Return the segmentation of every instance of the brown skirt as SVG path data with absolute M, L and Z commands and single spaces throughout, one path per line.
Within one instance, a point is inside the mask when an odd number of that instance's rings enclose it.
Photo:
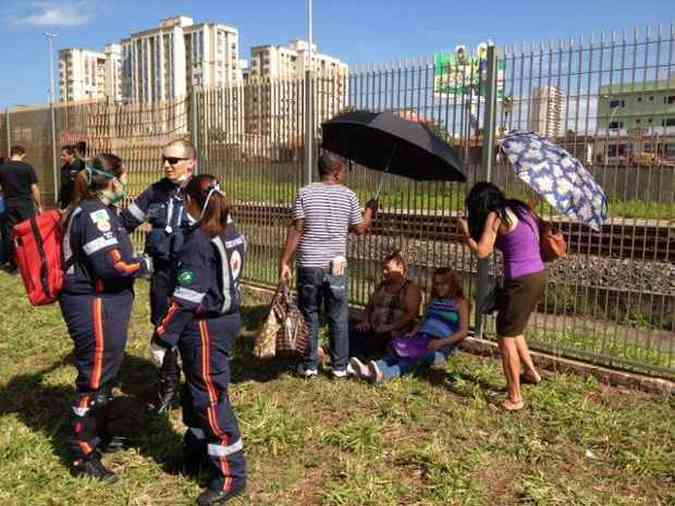
M 529 274 L 517 278 L 505 281 L 498 305 L 498 313 L 496 323 L 496 329 L 499 337 L 514 337 L 524 334 L 531 314 L 535 309 L 539 301 L 543 298 L 546 281 L 546 272 L 541 272 Z

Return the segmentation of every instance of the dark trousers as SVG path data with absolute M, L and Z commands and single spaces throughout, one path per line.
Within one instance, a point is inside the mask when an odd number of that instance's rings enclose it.
M 9 263 L 12 267 L 16 268 L 17 266 L 15 255 L 14 241 L 12 239 L 12 232 L 15 225 L 32 217 L 36 213 L 32 202 L 16 206 L 8 207 L 2 223 L 2 239 L 4 251 L 3 254 L 4 261 Z
M 308 324 L 310 333 L 309 352 L 306 360 L 305 367 L 314 369 L 318 367 L 319 357 L 318 352 L 319 312 L 323 304 L 325 310 L 326 318 L 328 322 L 332 363 L 334 370 L 345 370 L 347 365 L 349 349 L 348 334 L 348 276 L 345 274 L 341 276 L 333 276 L 327 270 L 319 268 L 298 268 L 298 306 Z
M 156 326 L 161 322 L 170 305 L 170 299 L 175 288 L 175 278 L 176 274 L 175 269 L 171 263 L 156 261 L 154 267 L 154 271 L 151 278 L 150 294 L 151 320 L 152 324 Z
M 88 457 L 94 452 L 104 436 L 103 407 L 110 398 L 110 390 L 114 384 L 123 359 L 133 301 L 133 292 L 125 291 L 117 294 L 81 295 L 61 294 L 59 301 L 63 316 L 74 345 L 75 364 L 78 374 L 76 381 L 76 397 L 72 406 L 72 419 L 73 433 L 69 441 L 69 445 L 76 460 Z
M 241 322 L 239 313 L 222 317 L 192 321 L 180 336 L 179 349 L 182 357 L 187 384 L 187 396 L 183 397 L 183 420 L 188 429 L 185 436 L 185 447 L 192 447 L 193 453 L 206 451 L 206 455 L 213 473 L 213 477 L 209 485 L 211 490 L 236 493 L 244 488 L 246 483 L 246 465 L 242 441 L 237 420 L 229 400 L 228 390 L 230 379 L 230 360 L 232 347 L 240 332 Z
M 150 295 L 151 317 L 151 322 L 155 327 L 160 324 L 169 308 L 176 281 L 176 270 L 173 263 L 157 261 L 155 265 L 155 270 L 151 278 Z M 176 352 L 169 352 L 165 358 L 164 364 L 160 368 L 160 380 L 176 389 L 180 381 L 180 367 L 178 363 L 178 358 Z
M 5 263 L 9 261 L 9 252 L 11 236 L 11 232 L 7 224 L 7 217 L 4 211 L 0 216 L 0 265 Z
M 350 322 L 349 331 L 349 357 L 355 356 L 361 359 L 366 359 L 375 356 L 380 357 L 386 353 L 388 349 L 388 345 L 391 340 L 391 333 L 378 333 L 371 331 L 362 332 L 355 328 L 356 322 Z

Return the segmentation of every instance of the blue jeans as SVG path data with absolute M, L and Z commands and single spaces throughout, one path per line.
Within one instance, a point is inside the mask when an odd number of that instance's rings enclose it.
M 375 361 L 385 380 L 389 380 L 413 373 L 413 372 L 427 369 L 432 366 L 446 363 L 450 355 L 455 353 L 455 346 L 447 348 L 444 348 L 438 351 L 428 353 L 422 357 L 416 360 L 406 358 L 402 358 L 390 352 L 382 359 Z
M 310 333 L 309 346 L 309 352 L 305 364 L 306 368 L 317 369 L 319 360 L 318 349 L 319 319 L 319 312 L 323 303 L 328 323 L 333 370 L 345 370 L 347 365 L 349 344 L 348 339 L 348 278 L 346 274 L 339 276 L 333 276 L 326 269 L 318 268 L 302 268 L 298 268 L 298 306 L 308 324 Z

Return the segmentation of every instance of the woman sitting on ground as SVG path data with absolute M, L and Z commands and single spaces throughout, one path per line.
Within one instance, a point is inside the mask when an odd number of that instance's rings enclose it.
M 354 325 L 350 326 L 349 335 L 350 356 L 364 359 L 372 355 L 380 356 L 385 353 L 388 345 L 393 336 L 409 332 L 419 314 L 422 296 L 421 291 L 414 282 L 407 279 L 407 263 L 401 254 L 397 252 L 386 257 L 383 262 L 383 280 L 377 287 L 371 296 L 360 321 Z
M 455 352 L 457 344 L 464 340 L 468 334 L 469 304 L 456 275 L 450 268 L 440 268 L 433 273 L 432 300 L 428 306 L 422 322 L 408 334 L 393 339 L 387 353 L 383 359 L 363 364 L 356 356 L 350 360 L 350 364 L 358 377 L 375 383 L 395 378 L 439 364 L 445 364 L 451 354 Z

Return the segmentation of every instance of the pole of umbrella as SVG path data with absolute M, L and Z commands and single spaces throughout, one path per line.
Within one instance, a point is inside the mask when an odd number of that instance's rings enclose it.
M 497 67 L 497 57 L 494 44 L 487 47 L 487 81 L 483 128 L 482 163 L 482 177 L 486 182 L 492 179 L 496 122 Z M 487 297 L 490 284 L 489 274 L 491 259 L 479 260 L 476 293 L 476 306 L 480 307 L 482 301 Z M 476 311 L 475 320 L 475 335 L 478 339 L 483 337 L 484 325 L 484 319 L 480 311 Z
M 385 178 L 388 174 L 390 166 L 397 149 L 396 143 L 393 148 L 386 166 L 384 171 L 380 177 L 376 194 L 374 199 L 378 200 L 380 196 L 383 186 Z

